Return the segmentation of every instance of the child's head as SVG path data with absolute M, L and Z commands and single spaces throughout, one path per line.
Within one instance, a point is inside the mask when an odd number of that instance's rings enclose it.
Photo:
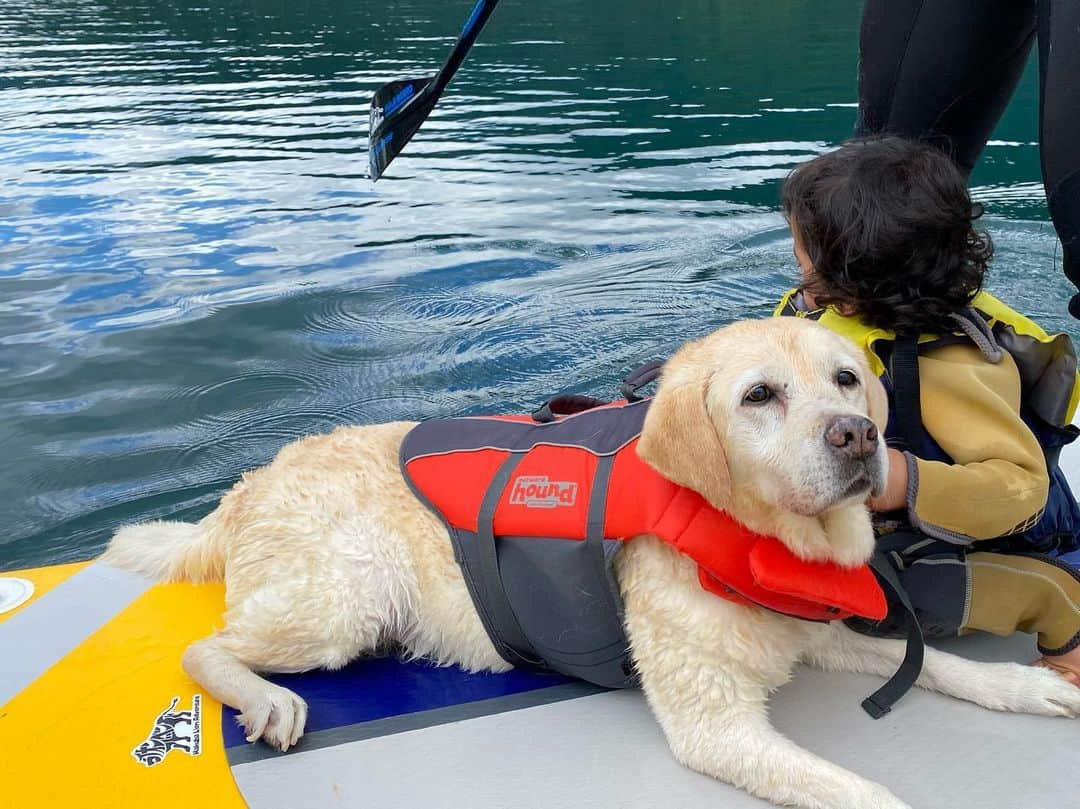
M 949 329 L 950 315 L 963 309 L 979 290 L 993 250 L 988 236 L 973 229 L 973 222 L 981 213 L 981 206 L 972 204 L 964 176 L 948 157 L 935 147 L 896 137 L 880 137 L 851 141 L 792 170 L 783 187 L 783 210 L 789 220 L 804 273 L 803 286 L 819 305 L 833 305 L 875 326 L 906 334 Z

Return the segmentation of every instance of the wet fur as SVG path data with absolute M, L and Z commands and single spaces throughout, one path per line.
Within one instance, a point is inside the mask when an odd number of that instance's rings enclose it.
M 411 422 L 341 429 L 290 444 L 267 466 L 246 475 L 198 525 L 154 523 L 123 528 L 114 538 L 104 559 L 167 580 L 226 580 L 224 629 L 191 645 L 183 657 L 184 670 L 218 699 L 238 709 L 250 740 L 262 739 L 285 751 L 302 735 L 307 709 L 300 697 L 257 674 L 339 667 L 392 641 L 410 655 L 475 671 L 504 671 L 510 667 L 495 651 L 474 610 L 443 524 L 413 497 L 400 474 L 397 453 Z M 825 420 L 837 413 L 868 415 L 883 429 L 886 416 L 884 391 L 853 346 L 815 324 L 796 319 L 741 322 L 685 346 L 666 366 L 639 445 L 640 456 L 666 476 L 698 491 L 751 528 L 778 536 L 798 556 L 858 565 L 869 556 L 874 542 L 864 501 L 871 485 L 880 486 L 884 467 L 872 470 L 866 488 L 843 499 L 844 470 L 830 462 L 821 436 Z M 719 599 L 699 587 L 695 564 L 651 535 L 629 540 L 616 565 L 632 650 L 649 703 L 679 762 L 781 805 L 836 809 L 904 808 L 888 790 L 801 749 L 772 728 L 765 712 L 769 693 L 788 680 L 799 660 L 827 669 L 889 675 L 903 654 L 900 642 L 866 638 L 839 626 L 800 621 Z M 929 650 L 920 685 L 999 710 L 1070 716 L 1080 714 L 1080 691 L 1049 671 L 1012 664 L 982 664 Z M 760 378 L 777 387 L 784 397 L 772 411 L 744 407 L 745 387 Z M 840 366 L 855 370 L 862 381 L 857 391 L 837 388 L 834 372 Z

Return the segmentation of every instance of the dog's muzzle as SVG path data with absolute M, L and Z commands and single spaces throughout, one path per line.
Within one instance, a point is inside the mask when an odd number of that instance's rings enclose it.
M 826 426 L 823 436 L 829 453 L 836 465 L 839 478 L 846 482 L 837 500 L 842 500 L 866 492 L 877 495 L 884 489 L 887 479 L 887 469 L 882 462 L 881 439 L 877 427 L 870 419 L 856 415 L 844 415 L 832 418 Z
M 853 461 L 863 460 L 876 453 L 879 440 L 877 427 L 870 419 L 860 416 L 837 416 L 829 422 L 825 430 L 825 439 L 834 454 L 844 460 Z

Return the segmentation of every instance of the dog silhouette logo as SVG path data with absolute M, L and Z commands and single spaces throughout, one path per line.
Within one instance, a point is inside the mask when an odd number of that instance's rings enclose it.
M 197 694 L 192 697 L 192 705 L 190 710 L 174 710 L 180 701 L 180 697 L 174 697 L 168 707 L 159 714 L 147 739 L 137 746 L 132 752 L 133 758 L 148 767 L 152 767 L 162 762 L 171 750 L 178 749 L 192 756 L 198 756 L 201 751 L 201 695 Z

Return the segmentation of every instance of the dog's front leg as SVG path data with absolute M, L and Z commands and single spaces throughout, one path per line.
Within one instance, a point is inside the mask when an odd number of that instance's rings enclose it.
M 908 806 L 883 787 L 844 769 L 800 747 L 775 730 L 768 721 L 765 708 L 767 690 L 755 684 L 751 672 L 739 673 L 726 664 L 722 669 L 673 659 L 668 667 L 654 667 L 642 673 L 643 686 L 651 706 L 664 731 L 676 759 L 685 766 L 731 784 L 779 805 L 805 807 L 816 809 L 903 809 Z
M 636 538 L 617 558 L 617 572 L 624 600 L 626 624 L 637 667 L 647 699 L 680 763 L 775 803 L 812 809 L 903 809 L 906 805 L 883 787 L 831 763 L 795 745 L 771 726 L 765 713 L 768 692 L 787 681 L 798 651 L 807 641 L 807 624 L 766 612 L 737 605 L 704 591 L 698 582 L 697 565 L 651 536 Z
M 916 683 L 921 687 L 975 703 L 994 710 L 1055 716 L 1080 717 L 1080 690 L 1052 671 L 1015 663 L 989 663 L 970 660 L 927 647 L 922 672 Z M 890 676 L 900 664 L 904 654 L 904 641 L 871 637 L 857 633 L 836 622 L 818 632 L 802 657 L 805 662 L 828 671 L 842 671 Z

